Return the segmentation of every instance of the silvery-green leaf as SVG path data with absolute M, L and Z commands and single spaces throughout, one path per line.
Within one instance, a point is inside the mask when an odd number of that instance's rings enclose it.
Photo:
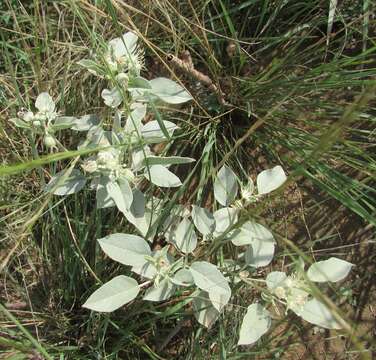
M 167 78 L 160 77 L 150 81 L 151 87 L 152 87 L 151 92 L 163 101 L 167 103 L 174 104 L 178 104 L 186 102 L 192 99 L 192 96 L 179 84 Z
M 266 278 L 266 283 L 268 288 L 272 293 L 277 287 L 282 286 L 283 286 L 284 281 L 287 279 L 287 275 L 283 272 L 275 271 L 270 273 L 269 273 Z
M 202 261 L 197 261 L 192 264 L 190 268 L 194 281 L 197 287 L 204 291 L 208 292 L 210 300 L 212 301 L 214 307 L 219 311 L 226 305 L 231 295 L 231 290 L 226 279 L 218 269 L 215 265 Z
M 119 59 L 124 56 L 129 57 L 135 50 L 137 46 L 138 37 L 135 33 L 131 32 L 126 32 L 128 33 L 124 33 L 122 37 L 111 39 L 108 44 L 112 48 L 113 54 L 116 59 Z
M 218 318 L 220 314 L 218 310 L 214 308 L 209 298 L 208 297 L 208 293 L 202 291 L 194 298 L 192 303 L 195 317 L 199 323 L 208 328 L 212 326 Z
M 116 181 L 109 181 L 106 185 L 106 189 L 109 195 L 114 201 L 119 210 L 123 213 L 130 209 L 133 201 L 133 194 L 128 181 L 124 179 L 119 179 Z
M 158 285 L 158 286 L 153 285 L 152 287 L 147 290 L 143 298 L 143 300 L 151 301 L 156 302 L 160 301 L 164 301 L 170 298 L 174 293 L 176 288 L 174 284 L 170 281 L 167 279 L 163 279 Z
M 82 306 L 91 310 L 102 312 L 111 312 L 117 309 L 136 298 L 140 290 L 138 283 L 132 278 L 121 275 L 119 275 L 103 285 L 92 294 Z
M 122 100 L 122 96 L 118 89 L 115 87 L 110 90 L 108 89 L 104 89 L 101 94 L 102 98 L 103 98 L 106 105 L 112 108 L 114 108 L 118 107 L 121 103 L 123 99 Z
M 134 136 L 140 136 L 141 138 L 142 121 L 146 114 L 146 105 L 143 105 L 143 106 L 135 108 L 136 109 L 132 110 L 127 119 L 124 127 L 124 131 L 128 134 L 130 134 L 134 133 Z
M 147 262 L 146 264 L 133 266 L 131 270 L 136 273 L 143 277 L 148 279 L 152 279 L 156 276 L 157 272 L 157 270 L 154 265 L 150 262 Z
M 326 305 L 315 299 L 307 301 L 303 308 L 298 311 L 296 311 L 297 315 L 301 316 L 304 320 L 315 325 L 325 328 L 330 329 L 342 329 L 341 325 L 337 322 L 332 314 L 332 312 L 328 309 Z
M 236 177 L 233 171 L 225 165 L 218 171 L 216 179 L 214 183 L 214 194 L 215 198 L 221 205 L 226 206 L 230 205 L 235 199 L 237 195 L 238 189 L 238 185 Z
M 142 137 L 144 138 L 147 143 L 157 143 L 162 142 L 167 140 L 157 120 L 153 120 L 144 125 L 141 130 Z M 163 121 L 164 124 L 170 137 L 171 137 L 176 129 L 178 129 L 178 126 L 171 122 L 167 121 Z
M 150 181 L 154 184 L 160 187 L 178 187 L 182 185 L 182 184 L 179 178 L 165 167 L 161 165 L 153 165 L 146 169 L 144 175 L 149 181 Z
M 152 156 L 148 156 L 148 157 L 144 159 L 144 164 L 149 166 L 154 165 L 160 165 L 167 166 L 177 164 L 185 164 L 190 163 L 195 161 L 195 159 L 187 157 L 172 156 L 170 157 Z
M 100 177 L 96 183 L 94 185 L 96 189 L 96 204 L 97 208 L 105 208 L 112 207 L 116 205 L 112 198 L 108 193 L 106 186 L 106 184 L 110 181 L 109 179 L 104 177 Z
M 259 194 L 266 194 L 278 188 L 285 182 L 287 178 L 281 166 L 278 165 L 271 169 L 265 170 L 258 174 L 257 179 L 257 188 Z
M 57 131 L 65 129 L 72 128 L 72 127 L 76 120 L 77 122 L 77 118 L 70 116 L 58 116 L 54 121 L 52 125 L 49 126 L 55 131 Z
M 186 218 L 184 218 L 177 227 L 175 234 L 175 239 L 174 243 L 175 243 L 179 250 L 186 254 L 194 251 L 197 245 L 197 237 L 195 233 L 193 224 Z
M 194 224 L 200 233 L 205 236 L 210 234 L 214 232 L 215 228 L 215 220 L 213 214 L 205 208 L 202 208 L 198 206 L 193 205 L 192 208 L 192 212 L 191 214 Z
M 171 279 L 172 281 L 175 285 L 184 286 L 190 286 L 194 284 L 194 279 L 193 281 L 192 273 L 187 269 L 184 268 L 179 270 L 173 275 L 175 276 Z
M 346 278 L 354 264 L 348 262 L 334 257 L 332 257 L 327 260 L 317 262 L 311 265 L 307 272 L 307 275 L 310 280 L 316 282 L 326 282 L 328 281 L 333 282 L 337 282 Z
M 143 148 L 139 148 L 132 151 L 132 170 L 137 171 L 138 171 L 145 167 L 145 156 L 152 154 L 151 150 L 150 149 L 146 144 Z
M 153 227 L 154 223 L 158 219 L 158 215 L 154 210 L 153 213 L 150 209 L 146 208 L 145 202 L 145 198 L 142 192 L 137 189 L 133 189 L 133 202 L 130 209 L 123 213 L 129 222 L 131 222 L 144 237 L 148 234 L 150 227 Z M 152 240 L 155 234 L 156 228 L 154 231 L 148 235 L 147 240 Z
M 261 304 L 255 303 L 248 306 L 246 315 L 244 316 L 240 331 L 238 345 L 249 345 L 255 343 L 263 335 L 268 331 L 271 325 L 271 318 L 269 313 Z
M 9 120 L 17 126 L 17 127 L 26 129 L 30 129 L 30 124 L 18 118 L 13 118 Z
M 275 244 L 271 242 L 260 241 L 256 241 L 247 247 L 245 254 L 245 260 L 247 264 L 256 268 L 268 265 L 272 261 L 274 254 L 275 248 Z
M 88 131 L 96 126 L 98 126 L 100 122 L 100 120 L 98 116 L 94 114 L 88 114 L 80 117 L 74 120 L 74 121 L 71 128 L 74 130 L 79 131 Z
M 99 64 L 92 60 L 88 59 L 83 59 L 79 61 L 78 60 L 77 64 L 84 67 L 85 68 L 91 73 L 97 76 L 104 76 L 105 74 L 105 72 L 103 68 Z
M 138 76 L 137 77 L 131 78 L 128 84 L 128 88 L 143 89 L 152 89 L 152 87 L 150 81 L 142 77 Z
M 151 251 L 149 246 L 147 242 L 142 238 L 138 236 L 129 234 L 116 233 L 97 240 L 103 251 L 112 259 L 120 263 L 125 265 L 136 266 L 141 266 L 147 262 L 145 259 L 145 255 L 151 256 Z
M 226 207 L 218 210 L 214 212 L 213 216 L 214 216 L 216 227 L 214 233 L 214 237 L 217 237 L 221 235 L 228 229 L 234 225 L 235 225 L 238 220 L 238 209 Z
M 47 92 L 42 92 L 44 93 L 39 94 L 37 98 L 35 103 L 35 107 L 41 112 L 46 113 L 53 113 L 55 109 L 55 103 L 52 98 Z
M 243 224 L 240 228 L 235 230 L 231 235 L 231 240 L 234 245 L 238 246 L 242 246 L 252 244 L 256 242 L 267 242 L 274 243 L 275 241 L 273 236 L 271 232 L 264 226 L 253 221 L 248 221 Z
M 84 175 L 77 169 L 73 169 L 69 175 L 69 176 L 64 179 L 63 178 L 67 170 L 63 170 L 54 175 L 45 187 L 45 191 L 50 192 L 56 195 L 63 196 L 73 194 L 78 192 L 84 187 L 86 183 L 86 179 Z

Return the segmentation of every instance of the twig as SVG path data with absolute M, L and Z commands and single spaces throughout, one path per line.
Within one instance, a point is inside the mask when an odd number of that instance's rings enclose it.
M 224 93 L 214 84 L 210 77 L 195 69 L 190 55 L 188 51 L 184 51 L 182 54 L 182 59 L 179 58 L 172 54 L 167 54 L 167 60 L 173 64 L 176 67 L 183 71 L 203 84 L 210 90 L 217 95 L 219 101 L 221 105 L 230 105 L 226 102 Z

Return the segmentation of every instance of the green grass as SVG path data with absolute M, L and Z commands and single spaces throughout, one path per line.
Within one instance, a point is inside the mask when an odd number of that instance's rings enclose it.
M 290 175 L 290 184 L 263 205 L 252 207 L 243 213 L 242 220 L 257 217 L 275 231 L 279 249 L 274 269 L 298 255 L 313 256 L 339 254 L 357 265 L 356 275 L 345 286 L 352 287 L 355 304 L 342 311 L 351 325 L 359 327 L 355 337 L 345 343 L 344 351 L 356 351 L 358 358 L 369 358 L 372 341 L 362 330 L 358 314 L 376 299 L 364 295 L 375 290 L 370 279 L 375 250 L 372 231 L 376 222 L 375 169 L 375 35 L 374 3 L 364 0 L 357 6 L 345 1 L 338 5 L 333 23 L 329 17 L 329 0 L 287 1 L 252 0 L 188 1 L 29 1 L 0 1 L 0 46 L 2 54 L 0 85 L 1 223 L 1 303 L 1 323 L 0 354 L 21 360 L 34 353 L 61 359 L 222 359 L 283 358 L 294 352 L 294 346 L 307 342 L 302 336 L 311 328 L 291 316 L 274 325 L 275 331 L 250 348 L 236 346 L 242 315 L 256 294 L 255 288 L 236 286 L 231 307 L 208 332 L 194 321 L 189 296 L 182 292 L 170 301 L 156 305 L 138 300 L 111 315 L 98 315 L 80 307 L 98 285 L 116 275 L 128 271 L 103 257 L 95 240 L 110 233 L 134 230 L 116 210 L 95 209 L 95 195 L 88 190 L 64 199 L 47 196 L 40 191 L 43 180 L 83 153 L 75 151 L 53 154 L 32 155 L 30 139 L 8 121 L 20 108 L 30 106 L 38 93 L 47 90 L 59 100 L 59 108 L 67 114 L 99 112 L 104 119 L 109 116 L 99 97 L 103 84 L 75 64 L 103 42 L 129 30 L 136 31 L 145 43 L 148 70 L 144 77 L 166 76 L 179 81 L 187 87 L 195 98 L 193 104 L 179 109 L 156 109 L 167 119 L 178 123 L 181 128 L 173 144 L 164 150 L 170 154 L 195 157 L 199 162 L 180 171 L 185 184 L 176 193 L 163 193 L 173 199 L 165 205 L 164 218 L 174 202 L 212 204 L 212 182 L 217 169 L 225 160 L 244 181 L 267 167 L 281 163 Z M 223 93 L 227 104 L 221 106 L 216 95 L 188 75 L 174 68 L 167 58 L 169 52 L 179 57 L 184 50 L 189 50 L 196 69 L 207 75 Z M 219 265 L 231 249 L 224 241 L 207 250 Z M 62 140 L 67 148 L 75 150 L 78 140 L 67 133 Z M 26 303 L 26 310 L 14 310 L 8 306 L 21 301 Z

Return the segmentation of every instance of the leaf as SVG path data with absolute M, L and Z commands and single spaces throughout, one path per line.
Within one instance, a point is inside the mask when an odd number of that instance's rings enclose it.
M 67 116 L 60 116 L 55 119 L 52 125 L 49 126 L 55 131 L 57 131 L 71 128 L 74 123 L 77 119 L 75 117 Z
M 106 105 L 112 108 L 114 108 L 118 107 L 121 103 L 123 99 L 122 100 L 122 96 L 118 89 L 115 87 L 110 90 L 108 89 L 103 89 L 101 96 L 103 98 Z
M 342 329 L 341 325 L 337 322 L 333 316 L 331 311 L 322 303 L 315 299 L 312 299 L 305 303 L 302 309 L 295 311 L 297 315 L 301 316 L 304 320 L 315 325 L 325 328 L 330 329 Z
M 190 268 L 196 286 L 205 291 L 208 292 L 210 300 L 212 301 L 214 307 L 219 311 L 227 304 L 231 296 L 231 290 L 226 279 L 218 269 L 215 265 L 202 261 L 197 261 L 192 264 Z
M 334 257 L 332 257 L 327 260 L 317 262 L 311 265 L 307 272 L 307 275 L 310 280 L 316 282 L 337 282 L 346 278 L 354 264 L 348 262 Z
M 53 113 L 55 109 L 55 103 L 52 98 L 47 92 L 42 92 L 44 93 L 39 94 L 37 98 L 35 103 L 35 107 L 41 112 L 46 113 Z
M 240 228 L 233 231 L 230 236 L 232 243 L 236 246 L 242 246 L 251 244 L 257 241 L 270 242 L 275 243 L 274 238 L 271 232 L 266 228 L 260 224 L 253 221 L 248 221 L 243 224 Z
M 17 126 L 17 127 L 26 129 L 30 129 L 30 125 L 26 122 L 18 118 L 13 118 L 9 120 Z
M 266 283 L 268 288 L 272 293 L 277 287 L 282 286 L 283 286 L 284 281 L 287 279 L 287 275 L 283 272 L 275 271 L 270 273 L 269 273 L 266 278 Z
M 163 101 L 167 103 L 174 104 L 178 104 L 186 102 L 192 99 L 192 96 L 179 84 L 167 78 L 160 77 L 150 81 L 151 87 L 152 87 L 151 92 Z
M 110 181 L 106 184 L 106 188 L 109 195 L 114 201 L 119 210 L 124 213 L 129 210 L 132 204 L 133 200 L 133 194 L 130 186 L 128 181 L 124 179 L 119 179 L 116 181 Z
M 155 286 L 155 285 L 147 290 L 143 298 L 143 300 L 158 302 L 159 301 L 164 301 L 170 298 L 174 293 L 176 288 L 174 284 L 169 281 L 168 279 L 165 279 L 160 282 L 158 286 Z
M 168 139 L 164 134 L 157 120 L 153 120 L 144 125 L 141 130 L 142 137 L 144 138 L 147 143 L 157 143 L 165 141 Z M 178 129 L 178 126 L 171 122 L 167 121 L 163 121 L 163 123 L 170 137 L 171 137 L 176 129 Z
M 101 176 L 96 182 L 94 185 L 96 189 L 96 204 L 97 208 L 105 208 L 112 207 L 116 205 L 112 198 L 108 193 L 106 186 L 106 184 L 110 181 L 108 177 Z
M 226 206 L 230 205 L 235 199 L 237 195 L 238 189 L 238 185 L 236 177 L 233 171 L 225 165 L 217 172 L 217 177 L 214 183 L 214 194 L 215 198 L 221 205 Z
M 177 227 L 175 234 L 175 240 L 174 242 L 179 250 L 186 254 L 194 251 L 197 245 L 197 237 L 195 233 L 193 224 L 186 218 L 184 218 Z
M 227 230 L 234 225 L 235 225 L 238 220 L 238 211 L 237 209 L 226 207 L 228 208 L 223 208 L 216 211 L 215 211 L 213 215 L 215 220 L 216 227 L 214 233 L 214 237 L 218 237 L 223 234 Z
M 185 164 L 190 163 L 196 161 L 195 159 L 187 157 L 185 157 L 173 156 L 169 157 L 149 156 L 144 159 L 144 165 L 149 165 L 147 166 L 156 165 L 161 165 L 166 166 L 178 164 Z
M 179 270 L 173 275 L 175 276 L 171 279 L 174 284 L 181 286 L 185 286 L 185 287 L 193 285 L 194 283 L 193 277 L 191 272 L 190 271 L 190 270 L 184 268 Z
M 147 242 L 142 238 L 136 235 L 126 234 L 120 233 L 116 233 L 97 240 L 101 248 L 107 256 L 120 263 L 125 265 L 136 266 L 141 266 L 146 263 L 145 256 L 150 256 L 151 252 L 150 248 Z
M 131 301 L 137 296 L 140 290 L 138 283 L 132 278 L 121 275 L 119 275 L 103 285 L 91 295 L 82 306 L 91 310 L 102 312 L 111 312 Z
M 79 61 L 78 60 L 77 64 L 85 68 L 91 73 L 97 76 L 103 76 L 105 75 L 105 71 L 104 70 L 99 64 L 92 60 L 88 59 L 83 59 Z
M 218 318 L 220 314 L 218 310 L 214 308 L 211 302 L 208 297 L 208 293 L 202 291 L 194 298 L 192 303 L 195 317 L 199 323 L 208 328 L 212 326 Z
M 142 121 L 146 114 L 146 105 L 144 105 L 134 109 L 130 114 L 127 119 L 124 127 L 124 131 L 128 134 L 132 134 L 132 133 L 137 137 L 141 137 Z
M 200 233 L 205 236 L 210 234 L 214 232 L 215 228 L 215 220 L 213 214 L 211 214 L 206 208 L 202 208 L 194 205 L 192 207 L 192 212 L 191 214 L 194 224 Z
M 285 182 L 287 178 L 281 166 L 278 165 L 271 169 L 265 170 L 258 174 L 257 179 L 257 188 L 259 194 L 266 194 L 278 188 Z
M 64 180 L 63 178 L 66 173 L 66 169 L 59 172 L 52 177 L 49 182 L 45 187 L 45 191 L 51 192 L 55 195 L 64 196 L 73 194 L 78 192 L 84 187 L 86 183 L 86 179 L 84 175 L 77 169 L 73 169 L 69 175 Z
M 153 165 L 149 167 L 149 171 L 145 170 L 144 176 L 150 181 L 154 184 L 160 187 L 178 187 L 182 185 L 182 184 L 179 178 L 162 165 Z
M 261 304 L 255 303 L 248 306 L 246 315 L 244 316 L 240 331 L 238 345 L 249 345 L 255 343 L 263 335 L 268 331 L 271 325 L 271 318 L 269 313 Z
M 118 59 L 124 56 L 130 57 L 130 56 L 136 49 L 137 45 L 138 37 L 135 33 L 131 32 L 127 32 L 122 35 L 122 37 L 115 38 L 109 41 L 108 45 L 112 48 L 114 57 Z
M 100 121 L 99 117 L 97 115 L 93 114 L 87 114 L 89 115 L 84 115 L 76 119 L 73 123 L 71 128 L 74 130 L 79 131 L 88 131 L 94 127 L 99 125 Z
M 272 261 L 274 254 L 275 248 L 275 244 L 271 242 L 256 241 L 249 245 L 245 253 L 245 260 L 248 265 L 258 268 L 259 267 L 266 266 Z
M 128 88 L 139 89 L 152 89 L 152 87 L 149 80 L 146 79 L 139 76 L 129 79 Z

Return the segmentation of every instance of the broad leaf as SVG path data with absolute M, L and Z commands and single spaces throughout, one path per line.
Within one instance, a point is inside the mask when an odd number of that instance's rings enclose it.
M 144 125 L 141 130 L 141 133 L 143 137 L 147 143 L 157 143 L 165 141 L 168 139 L 164 134 L 157 120 L 153 120 Z M 176 129 L 178 129 L 178 126 L 171 122 L 167 121 L 163 121 L 165 128 L 166 128 L 169 135 L 171 137 Z
M 247 221 L 238 229 L 231 233 L 231 240 L 234 245 L 238 246 L 242 246 L 252 244 L 256 242 L 269 242 L 274 243 L 275 241 L 273 236 L 271 232 L 264 226 L 253 221 Z
M 77 169 L 73 169 L 69 175 L 70 176 L 64 177 L 66 173 L 66 169 L 59 172 L 54 176 L 51 179 L 45 188 L 45 191 L 50 192 L 56 195 L 63 196 L 73 194 L 78 192 L 84 187 L 86 183 L 86 179 L 84 175 Z
M 74 120 L 74 121 L 71 128 L 74 130 L 79 131 L 88 131 L 96 126 L 98 126 L 100 122 L 100 120 L 98 116 L 94 114 L 87 114 L 89 115 L 84 115 Z
M 137 45 L 138 37 L 135 33 L 131 32 L 126 32 L 128 33 L 124 33 L 122 37 L 112 39 L 108 43 L 112 50 L 113 54 L 116 59 L 119 59 L 124 56 L 129 57 L 136 49 Z
M 236 177 L 233 171 L 225 165 L 217 172 L 217 177 L 214 183 L 214 194 L 215 198 L 221 205 L 226 206 L 230 205 L 235 199 L 237 195 L 238 189 L 238 185 Z
M 260 173 L 257 177 L 257 188 L 259 194 L 266 194 L 278 188 L 285 182 L 287 178 L 282 167 L 278 165 L 271 169 L 265 170 Z
M 160 187 L 178 187 L 182 185 L 182 184 L 179 178 L 165 167 L 161 165 L 153 165 L 148 168 L 148 170 L 146 169 L 144 174 L 146 178 L 154 184 Z
M 177 227 L 175 234 L 174 242 L 180 251 L 181 250 L 184 254 L 190 253 L 194 251 L 197 245 L 197 237 L 195 233 L 193 224 L 186 218 L 184 218 Z
M 136 298 L 140 290 L 138 283 L 132 278 L 121 275 L 114 278 L 108 282 L 103 285 L 91 295 L 82 306 L 91 310 L 102 312 L 111 312 L 117 309 Z
M 116 181 L 110 181 L 106 184 L 106 188 L 109 195 L 113 200 L 120 211 L 124 213 L 129 210 L 132 204 L 133 200 L 133 193 L 128 181 L 124 179 L 119 179 Z
M 283 272 L 275 271 L 270 273 L 269 273 L 266 278 L 266 282 L 268 289 L 272 292 L 278 287 L 282 286 L 284 285 L 284 281 L 287 279 L 287 275 Z
M 202 291 L 194 298 L 192 303 L 195 317 L 199 323 L 208 328 L 212 326 L 219 317 L 220 313 L 216 308 L 214 308 L 209 298 L 208 297 L 208 293 Z
M 191 214 L 194 224 L 200 233 L 205 236 L 210 234 L 214 232 L 215 228 L 215 220 L 213 214 L 211 214 L 206 208 L 202 208 L 194 205 L 192 207 L 192 212 Z
M 153 285 L 152 287 L 147 290 L 143 298 L 143 300 L 151 301 L 156 302 L 160 301 L 164 301 L 170 298 L 174 293 L 176 288 L 174 284 L 169 281 L 168 279 L 163 279 L 158 285 L 158 286 Z
M 197 261 L 192 264 L 190 268 L 196 286 L 205 291 L 209 293 L 209 297 L 212 302 L 214 307 L 219 311 L 227 304 L 230 298 L 231 294 L 231 290 L 226 279 L 218 269 L 215 265 L 202 261 Z
M 115 233 L 100 239 L 98 239 L 100 246 L 105 253 L 112 259 L 120 263 L 125 265 L 136 266 L 141 266 L 146 263 L 145 256 L 150 256 L 151 252 L 150 248 L 147 242 L 142 238 L 138 236 L 129 234 Z
M 152 88 L 151 93 L 155 95 L 163 101 L 167 103 L 174 104 L 178 104 L 186 102 L 192 99 L 192 96 L 179 84 L 169 79 L 160 77 L 152 80 L 150 82 Z
M 214 237 L 217 237 L 221 235 L 237 223 L 238 219 L 238 209 L 227 207 L 218 210 L 214 212 L 213 217 L 214 215 L 215 223 L 216 227 L 214 233 Z
M 245 260 L 246 264 L 257 268 L 260 267 L 267 266 L 272 260 L 274 255 L 275 249 L 275 244 L 271 242 L 256 241 L 249 245 L 245 253 Z
M 41 112 L 46 113 L 53 113 L 55 109 L 55 103 L 52 98 L 47 92 L 42 92 L 44 93 L 39 94 L 37 98 L 35 103 L 35 107 Z
M 322 303 L 316 299 L 312 299 L 305 304 L 301 310 L 295 312 L 305 320 L 315 325 L 329 329 L 342 329 L 341 325 L 337 322 L 329 309 Z
M 107 177 L 102 176 L 98 179 L 97 177 L 92 183 L 96 189 L 96 204 L 97 208 L 105 208 L 112 207 L 116 205 L 112 198 L 108 193 L 106 185 L 111 180 Z
M 177 271 L 172 279 L 171 279 L 174 284 L 181 286 L 185 286 L 185 287 L 193 285 L 194 283 L 193 277 L 191 272 L 187 269 L 184 268 Z
M 102 98 L 103 98 L 106 105 L 112 108 L 114 108 L 118 107 L 121 103 L 123 99 L 122 100 L 122 96 L 118 89 L 115 87 L 110 90 L 108 89 L 104 89 L 101 94 Z
M 271 325 L 271 318 L 269 313 L 261 304 L 255 303 L 248 306 L 246 315 L 244 316 L 240 331 L 238 345 L 249 345 L 254 343 L 263 335 L 268 331 Z
M 327 260 L 317 262 L 311 265 L 307 272 L 307 275 L 310 280 L 316 282 L 326 282 L 328 281 L 333 282 L 337 282 L 346 278 L 349 273 L 351 269 L 354 265 L 346 261 L 333 257 L 332 257 Z

